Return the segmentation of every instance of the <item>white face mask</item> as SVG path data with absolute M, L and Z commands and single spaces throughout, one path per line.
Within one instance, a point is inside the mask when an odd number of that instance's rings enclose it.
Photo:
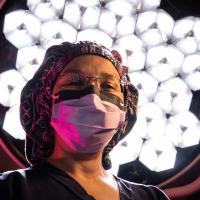
M 98 95 L 94 94 L 90 94 L 83 96 L 79 99 L 64 100 L 60 102 L 53 105 L 52 115 L 51 120 L 51 124 L 55 130 L 58 135 L 62 138 L 68 148 L 75 152 L 90 153 L 98 152 L 104 147 L 105 147 L 116 132 L 118 128 L 119 128 L 124 124 L 125 120 L 125 112 L 121 110 L 115 105 L 111 103 L 106 101 L 102 101 Z

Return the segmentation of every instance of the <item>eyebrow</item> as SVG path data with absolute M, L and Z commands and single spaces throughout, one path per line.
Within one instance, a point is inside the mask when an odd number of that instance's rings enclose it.
M 69 69 L 71 70 L 67 70 L 59 75 L 63 76 L 67 73 L 78 73 L 85 74 L 89 76 L 89 74 L 83 72 L 83 71 L 75 69 Z M 102 73 L 101 75 L 105 77 L 120 81 L 120 77 L 118 80 L 114 75 L 107 73 Z

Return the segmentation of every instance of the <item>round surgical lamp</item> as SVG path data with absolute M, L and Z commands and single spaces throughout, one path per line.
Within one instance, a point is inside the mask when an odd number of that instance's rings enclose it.
M 0 74 L 0 86 L 6 95 L 0 95 L 0 103 L 9 107 L 4 122 L 4 127 L 8 127 L 10 122 L 16 125 L 13 129 L 7 131 L 16 138 L 24 138 L 24 132 L 22 131 L 20 123 L 16 123 L 17 109 L 19 102 L 20 87 L 28 80 L 32 77 L 34 72 L 42 62 L 42 58 L 45 50 L 48 46 L 65 41 L 75 42 L 82 40 L 89 40 L 99 42 L 109 48 L 116 48 L 122 54 L 123 62 L 130 67 L 129 71 L 130 79 L 139 91 L 138 120 L 128 136 L 121 141 L 110 154 L 113 163 L 112 172 L 130 181 L 153 184 L 160 184 L 173 176 L 188 164 L 189 160 L 183 156 L 187 153 L 192 160 L 199 150 L 199 136 L 196 130 L 198 129 L 200 116 L 190 117 L 194 114 L 195 96 L 199 91 L 198 82 L 199 73 L 198 56 L 199 52 L 198 45 L 199 38 L 196 33 L 198 29 L 198 18 L 188 18 L 196 21 L 183 33 L 187 33 L 183 39 L 181 33 L 175 29 L 179 30 L 180 21 L 175 21 L 169 14 L 158 8 L 160 1 L 136 1 L 130 0 L 124 1 L 120 0 L 104 1 L 82 1 L 78 0 L 66 1 L 47 1 L 33 0 L 28 2 L 29 11 L 17 11 L 21 18 L 17 16 L 15 26 L 8 27 L 11 22 L 5 24 L 5 34 L 10 42 L 14 41 L 7 36 L 16 31 L 24 36 L 24 41 L 15 44 L 19 50 L 16 64 L 13 68 L 16 77 L 20 76 L 21 83 L 13 83 L 11 79 L 4 74 Z M 36 31 L 31 32 L 32 28 L 25 20 L 28 16 L 36 24 L 39 31 L 39 35 L 35 36 Z M 180 43 L 186 38 L 186 42 L 191 42 L 191 48 L 187 49 L 185 43 Z M 193 119 L 195 125 L 191 127 L 185 122 Z M 42 16 L 38 10 L 48 14 L 48 19 Z M 173 138 L 170 132 L 173 126 L 176 131 Z M 188 140 L 188 135 L 192 135 L 191 139 L 186 145 L 185 140 Z M 193 48 L 196 44 L 197 48 Z

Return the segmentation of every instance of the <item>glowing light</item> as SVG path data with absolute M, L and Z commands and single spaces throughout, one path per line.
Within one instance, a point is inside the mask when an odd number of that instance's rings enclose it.
M 121 37 L 126 35 L 133 34 L 135 29 L 136 17 L 131 15 L 130 16 L 126 15 L 127 16 L 123 16 L 119 21 L 117 24 L 116 29 L 116 36 Z
M 79 5 L 77 3 L 69 2 L 67 3 L 66 3 L 63 16 L 63 20 L 64 20 L 74 27 L 74 28 L 78 28 L 80 24 L 81 18 L 81 11 Z
M 175 39 L 184 38 L 193 28 L 194 22 L 194 18 L 192 17 L 186 17 L 188 18 L 184 18 L 176 21 L 174 27 L 172 37 Z
M 147 97 L 144 91 L 142 90 L 144 89 L 140 89 L 138 90 L 139 94 L 138 103 L 138 107 L 139 107 L 149 102 Z
M 107 10 L 103 10 L 101 13 L 101 14 L 99 22 L 99 29 L 103 30 L 105 32 L 110 35 L 113 35 L 115 29 L 116 21 L 115 14 L 114 16 L 113 12 Z
M 74 42 L 76 41 L 76 38 L 77 32 L 73 27 L 66 23 L 61 20 L 53 20 L 55 21 L 50 21 L 43 24 L 41 28 L 40 40 L 43 47 L 46 49 L 51 46 L 57 44 L 59 44 L 65 41 Z M 54 27 L 53 29 L 51 28 Z
M 177 48 L 172 45 L 162 45 L 151 48 L 149 51 L 148 50 L 146 62 L 147 70 L 150 74 L 160 82 L 167 80 L 173 77 L 179 72 L 181 71 L 181 67 L 183 62 L 184 56 Z M 174 60 L 174 55 L 177 58 L 175 59 Z
M 130 35 L 128 35 L 120 38 L 115 41 L 115 45 L 116 44 L 129 51 L 137 51 L 143 49 L 143 43 L 136 35 L 132 34 Z
M 171 142 L 166 136 L 161 136 L 163 137 L 156 138 L 146 141 L 142 147 L 141 153 L 139 159 L 143 164 L 147 166 L 150 170 L 158 172 L 169 169 L 174 167 L 176 156 L 177 153 L 176 150 Z
M 185 17 L 185 18 L 178 20 L 175 23 L 172 35 L 172 38 L 175 42 L 177 47 L 186 54 L 190 54 L 195 52 L 197 50 L 198 46 L 197 44 L 200 40 L 199 34 L 200 26 L 200 21 L 198 18 L 192 17 Z
M 131 72 L 144 68 L 144 65 L 146 57 L 145 51 L 143 47 L 143 43 L 136 35 L 132 34 L 131 35 L 127 35 L 120 38 L 115 41 L 114 42 L 113 47 L 115 47 L 116 46 L 121 48 L 119 49 L 123 49 L 123 53 L 125 50 L 126 54 L 126 59 L 123 60 L 125 64 L 128 64 L 130 68 L 129 71 L 130 72 Z M 137 56 L 139 57 L 136 57 Z
M 156 80 L 147 73 L 143 71 L 144 72 L 134 72 L 129 74 L 130 76 L 131 81 L 135 86 L 141 90 L 143 90 L 145 94 L 145 95 L 150 102 L 154 97 L 157 91 L 158 83 Z
M 31 46 L 33 47 L 28 47 L 20 49 L 18 52 L 17 56 L 16 67 L 21 74 L 26 80 L 30 80 L 34 74 L 41 64 L 44 57 L 45 51 L 44 49 L 38 46 Z
M 27 5 L 31 11 L 37 4 L 41 3 L 41 0 L 27 0 Z
M 142 33 L 141 38 L 141 39 L 144 43 L 147 48 L 149 48 L 160 44 L 164 42 L 160 33 L 157 29 L 151 29 L 147 31 Z
M 191 54 L 193 55 L 189 55 L 185 57 L 182 67 L 182 72 L 186 74 L 192 73 L 193 72 L 199 68 L 200 64 L 200 54 Z
M 133 132 L 130 132 L 128 136 L 119 142 L 119 144 L 111 151 L 110 156 L 110 157 L 112 161 L 112 165 L 111 172 L 115 174 L 117 174 L 119 166 L 120 165 L 129 162 L 134 161 L 139 155 L 142 147 L 143 141 L 138 135 Z M 120 156 L 120 160 L 119 158 Z
M 186 85 L 184 81 L 179 78 L 173 78 L 163 83 L 159 86 L 158 91 L 155 97 L 154 101 L 167 113 L 172 114 L 176 114 L 185 111 L 189 110 L 189 109 L 191 102 L 192 97 L 192 93 L 188 86 Z
M 13 45 L 19 49 L 24 47 L 29 46 L 35 45 L 36 41 L 35 42 L 32 36 L 28 34 L 26 30 L 16 30 L 16 31 L 9 33 L 8 33 L 6 37 L 8 41 L 10 41 Z
M 188 112 L 179 113 L 179 114 L 170 117 L 166 126 L 166 135 L 168 136 L 175 146 L 183 148 L 199 144 L 200 138 L 199 127 L 200 129 L 200 124 L 197 118 L 192 113 L 188 111 Z
M 188 75 L 184 78 L 185 81 L 193 91 L 196 91 L 200 89 L 199 81 L 200 79 L 200 71 L 197 71 L 193 73 Z
M 4 28 L 4 32 L 5 34 L 18 30 L 27 30 L 28 33 L 34 37 L 38 37 L 40 32 L 40 28 L 41 24 L 39 20 L 30 12 L 25 10 L 19 10 L 6 14 L 4 24 L 5 22 Z
M 7 108 L 10 104 L 10 96 L 9 87 L 8 89 L 7 85 L 5 85 L 3 81 L 0 79 L 0 92 L 1 90 L 0 95 L 0 104 L 4 105 L 2 106 L 7 106 Z
M 52 20 L 58 18 L 58 13 L 57 13 L 55 8 L 54 8 L 50 2 L 41 2 L 43 3 L 39 3 L 35 8 L 34 6 L 33 13 L 43 22 L 50 20 Z
M 178 40 L 175 44 L 177 47 L 178 48 L 185 54 L 187 55 L 190 54 L 195 53 L 197 50 L 198 46 L 194 38 L 186 38 Z
M 182 76 L 185 81 L 193 91 L 199 90 L 200 88 L 199 79 L 200 81 L 200 54 L 192 54 L 185 57 L 184 62 L 182 66 Z
M 37 37 L 39 37 L 41 24 L 39 20 L 32 14 L 28 11 L 22 10 L 17 10 L 19 11 L 15 11 L 8 14 L 6 14 L 4 24 L 5 22 L 4 30 L 3 30 L 6 37 L 10 42 L 18 48 L 34 45 L 37 40 Z
M 156 8 L 160 5 L 161 0 L 154 0 L 148 1 L 150 0 L 142 0 L 141 3 L 141 10 L 144 11 L 152 9 L 152 10 Z
M 127 58 L 127 64 L 129 67 L 129 71 L 130 73 L 136 71 L 144 69 L 146 58 L 146 53 L 143 49 L 141 50 L 135 51 L 130 54 L 132 55 L 128 55 Z
M 110 10 L 117 15 L 121 16 L 128 15 L 135 13 L 136 11 L 132 5 L 130 5 L 132 4 L 128 2 L 123 0 L 112 0 L 108 2 L 105 7 Z
M 18 139 L 24 139 L 25 137 L 25 133 L 21 125 L 19 115 L 19 105 L 17 105 L 9 109 L 6 113 L 6 115 L 4 119 L 3 128 L 5 130 L 9 133 L 14 137 Z
M 94 28 L 98 26 L 99 19 L 100 15 L 100 8 L 96 6 L 94 7 L 88 7 L 84 13 L 83 14 L 80 27 L 82 28 L 80 29 Z
M 2 92 L 0 94 L 0 102 L 2 105 L 10 107 L 11 105 L 11 98 L 10 94 L 12 93 L 15 88 L 15 87 L 20 86 L 18 87 L 25 85 L 25 81 L 21 76 L 16 70 L 9 70 L 0 74 L 0 88 Z M 16 102 L 20 99 L 15 99 L 14 97 L 14 102 Z M 15 104 L 12 99 L 12 105 Z M 3 93 L 4 92 L 6 93 Z
M 113 47 L 112 46 L 112 42 L 113 42 L 111 37 L 104 32 L 102 31 L 97 30 L 99 29 L 86 29 L 84 30 L 79 32 L 77 36 L 77 41 L 87 40 L 92 41 L 97 41 L 95 42 L 100 43 L 105 46 L 109 48 Z
M 143 33 L 152 29 L 153 29 L 157 30 L 157 34 L 160 34 L 160 38 L 162 38 L 161 42 L 164 41 L 166 42 L 170 37 L 173 30 L 174 22 L 173 18 L 167 13 L 164 11 L 160 9 L 155 10 L 157 11 L 147 11 L 143 13 L 140 13 L 138 16 L 136 27 L 136 34 L 140 36 Z
M 73 0 L 69 1 L 63 0 L 28 0 L 27 3 L 30 11 L 20 10 L 7 14 L 5 18 L 4 27 L 4 32 L 7 39 L 19 49 L 16 64 L 17 71 L 13 70 L 0 74 L 0 103 L 6 106 L 11 107 L 6 116 L 4 124 L 4 128 L 16 138 L 24 138 L 24 132 L 20 126 L 18 108 L 21 90 L 26 81 L 30 79 L 41 64 L 45 51 L 48 47 L 65 41 L 74 42 L 82 40 L 96 41 L 111 49 L 115 49 L 119 51 L 122 56 L 123 64 L 129 66 L 129 73 L 131 81 L 139 90 L 138 119 L 131 133 L 118 144 L 110 154 L 113 164 L 112 172 L 117 175 L 119 165 L 138 159 L 153 171 L 160 171 L 172 168 L 174 165 L 176 154 L 175 146 L 182 148 L 199 144 L 200 136 L 199 132 L 200 124 L 194 115 L 188 112 L 191 103 L 192 95 L 191 90 L 195 91 L 200 89 L 200 70 L 199 66 L 200 60 L 199 52 L 200 48 L 200 19 L 195 17 L 189 17 L 176 21 L 166 12 L 157 8 L 160 4 L 160 0 L 125 0 L 113 0 L 109 1 L 89 0 Z M 173 115 L 167 119 L 166 114 Z M 16 121 L 11 128 L 12 120 Z
M 91 0 L 93 1 L 89 0 L 83 0 L 85 1 L 79 0 L 75 0 L 75 2 L 76 2 L 81 6 L 86 7 L 95 6 L 93 5 L 98 5 L 99 4 L 99 0 Z
M 59 16 L 61 16 L 62 12 L 63 13 L 65 2 L 65 0 L 51 0 L 52 5 L 56 10 Z
M 148 12 L 140 13 L 138 16 L 135 30 L 137 35 L 142 35 L 140 34 L 146 30 L 150 29 L 152 27 L 152 23 L 153 25 L 156 21 L 157 13 L 156 11 L 146 11 Z
M 148 103 L 143 105 L 138 108 L 138 115 L 136 123 L 134 127 L 134 131 L 142 138 L 149 139 L 158 137 L 162 135 L 164 135 L 165 126 L 166 122 L 165 114 L 161 109 L 159 106 L 154 103 Z
M 43 12 L 44 10 L 46 11 L 42 14 L 46 13 L 49 17 L 49 13 L 51 18 L 52 17 L 52 13 L 54 17 L 55 16 L 57 15 L 60 16 L 62 14 L 65 2 L 65 0 L 51 0 L 44 2 L 46 1 L 40 0 L 28 0 L 27 3 L 27 4 L 29 8 L 32 12 L 36 12 L 36 15 L 39 14 L 40 18 L 41 13 L 40 15 L 38 12 L 42 9 Z M 53 18 L 46 19 L 45 18 L 48 16 L 42 16 L 42 18 L 46 20 L 43 21 L 50 20 Z M 40 8 L 39 6 L 40 3 Z

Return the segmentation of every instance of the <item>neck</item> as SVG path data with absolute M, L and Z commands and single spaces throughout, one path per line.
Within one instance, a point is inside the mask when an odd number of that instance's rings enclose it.
M 60 169 L 71 176 L 77 179 L 84 179 L 93 178 L 91 179 L 105 177 L 107 174 L 106 170 L 103 167 L 101 163 L 102 163 L 102 151 L 95 153 L 87 153 L 89 154 L 81 153 L 76 153 L 66 152 L 60 151 L 56 148 L 53 153 L 48 160 L 49 163 Z

